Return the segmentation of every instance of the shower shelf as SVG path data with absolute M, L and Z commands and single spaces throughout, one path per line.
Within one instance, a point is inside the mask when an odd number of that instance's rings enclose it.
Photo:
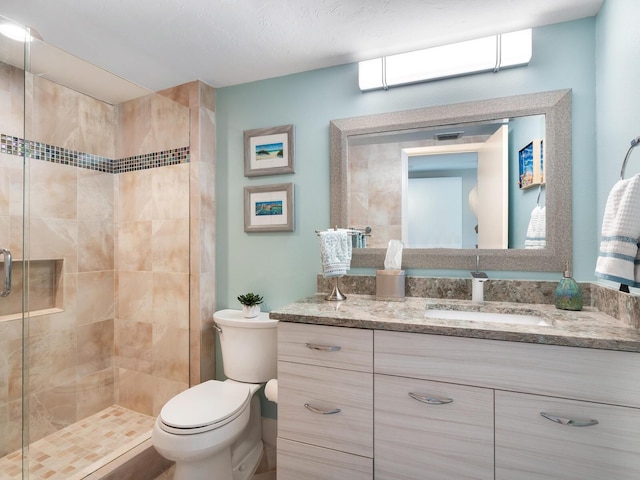
M 30 308 L 27 315 L 34 316 L 63 312 L 63 259 L 41 259 L 29 261 L 29 268 L 30 281 L 29 302 Z M 12 293 L 0 301 L 0 322 L 18 319 L 22 316 L 23 270 L 23 262 L 19 259 L 14 259 L 12 263 L 13 277 Z

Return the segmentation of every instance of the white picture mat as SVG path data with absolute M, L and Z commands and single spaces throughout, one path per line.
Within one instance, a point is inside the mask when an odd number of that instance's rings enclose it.
M 249 142 L 250 148 L 250 165 L 251 169 L 258 169 L 278 167 L 286 167 L 288 164 L 289 153 L 288 136 L 287 132 L 257 137 L 251 137 Z M 274 143 L 283 143 L 283 158 L 264 159 L 258 160 L 256 157 L 256 148 L 258 145 L 270 144 Z
M 273 192 L 264 192 L 252 193 L 250 196 L 250 222 L 252 226 L 260 226 L 283 225 L 287 225 L 288 212 L 287 191 L 275 191 Z M 256 215 L 256 205 L 261 202 L 268 202 L 270 201 L 282 201 L 282 214 L 274 215 Z

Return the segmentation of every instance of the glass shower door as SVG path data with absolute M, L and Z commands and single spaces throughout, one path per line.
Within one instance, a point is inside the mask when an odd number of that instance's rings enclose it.
M 26 456 L 23 451 L 28 436 L 25 431 L 26 408 L 24 391 L 25 367 L 25 342 L 26 334 L 25 307 L 28 301 L 26 284 L 28 263 L 25 248 L 25 218 L 27 203 L 25 199 L 26 162 L 24 141 L 25 77 L 25 63 L 28 53 L 25 42 L 0 35 L 0 471 L 4 478 L 29 478 L 22 461 Z M 0 24 L 11 23 L 6 18 L 0 17 Z

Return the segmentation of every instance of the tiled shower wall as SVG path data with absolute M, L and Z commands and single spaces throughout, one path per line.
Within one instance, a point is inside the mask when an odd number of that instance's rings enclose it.
M 208 183 L 204 192 L 190 190 L 190 185 L 201 183 L 201 143 L 213 142 L 214 122 L 201 134 L 201 122 L 190 119 L 189 109 L 157 94 L 114 107 L 37 77 L 27 77 L 27 95 L 33 91 L 33 115 L 22 134 L 22 71 L 3 65 L 0 69 L 0 105 L 12 115 L 0 115 L 1 132 L 69 150 L 111 159 L 146 160 L 136 156 L 182 148 L 195 140 L 196 154 L 186 163 L 116 174 L 37 160 L 29 160 L 30 198 L 30 259 L 63 259 L 63 311 L 29 318 L 29 439 L 35 440 L 114 403 L 148 414 L 155 414 L 167 398 L 190 385 L 190 359 L 194 384 L 214 370 L 210 326 L 203 321 L 214 306 L 211 292 L 205 298 L 208 305 L 190 313 L 190 285 L 204 277 L 210 292 L 209 270 L 213 271 L 213 237 L 189 236 L 194 229 L 212 235 L 213 216 L 204 218 L 193 203 L 208 205 L 213 197 L 213 182 Z M 21 328 L 19 321 L 0 321 L 0 455 L 20 447 Z M 14 259 L 21 259 L 21 157 L 0 153 L 0 242 L 13 248 Z M 190 278 L 190 262 L 203 256 L 209 259 Z M 197 82 L 184 88 L 212 95 L 213 90 Z M 216 156 L 212 149 L 206 159 L 212 166 Z M 202 253 L 200 245 L 208 245 Z

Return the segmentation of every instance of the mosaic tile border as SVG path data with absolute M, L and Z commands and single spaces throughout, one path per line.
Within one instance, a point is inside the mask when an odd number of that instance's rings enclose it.
M 119 159 L 111 159 L 91 154 L 68 149 L 0 133 L 0 153 L 21 156 L 26 154 L 28 158 L 115 174 L 148 169 L 190 162 L 190 150 L 189 146 L 141 155 L 132 156 Z

